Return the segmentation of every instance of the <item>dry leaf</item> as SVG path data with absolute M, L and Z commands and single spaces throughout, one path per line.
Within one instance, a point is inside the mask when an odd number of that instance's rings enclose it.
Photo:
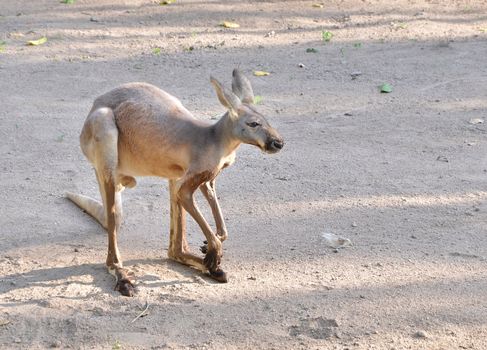
M 253 103 L 256 104 L 256 105 L 261 103 L 263 99 L 262 96 L 258 95 L 257 95 L 253 97 L 255 98 L 254 99 Z
M 47 37 L 44 36 L 37 40 L 32 40 L 27 42 L 28 45 L 35 46 L 41 45 L 47 42 Z
M 228 21 L 224 21 L 219 25 L 224 27 L 227 28 L 238 28 L 241 26 L 237 23 Z
M 270 75 L 270 73 L 265 71 L 254 71 L 254 75 L 257 76 L 266 76 Z
M 312 7 L 317 8 L 323 8 L 324 6 L 323 4 L 319 3 L 316 3 L 312 4 Z
M 8 34 L 9 37 L 14 39 L 18 39 L 26 36 L 22 33 L 18 32 L 12 32 Z
M 345 247 L 351 245 L 351 243 L 350 239 L 342 237 L 340 237 L 332 233 L 323 233 L 322 236 L 329 247 L 336 248 Z
M 480 124 L 484 123 L 484 119 L 480 118 L 472 118 L 474 119 L 470 119 L 469 122 L 469 123 L 474 125 L 479 124 Z
M 5 319 L 0 319 L 0 326 L 4 326 L 10 324 L 10 321 Z

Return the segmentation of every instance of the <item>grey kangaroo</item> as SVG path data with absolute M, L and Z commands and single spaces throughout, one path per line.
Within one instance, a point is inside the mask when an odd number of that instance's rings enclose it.
M 170 199 L 170 239 L 168 251 L 169 258 L 207 273 L 218 282 L 227 282 L 226 273 L 221 269 L 222 243 L 228 236 L 215 188 L 216 177 L 222 170 L 234 162 L 237 148 L 243 143 L 254 145 L 268 153 L 275 153 L 281 150 L 284 144 L 282 137 L 255 108 L 253 92 L 250 81 L 236 68 L 233 72 L 232 91 L 225 88 L 214 77 L 210 79 L 220 102 L 228 111 L 215 123 L 198 120 L 175 97 L 152 85 L 144 83 L 131 83 L 123 85 L 97 98 L 84 124 L 80 137 L 81 150 L 94 167 L 103 203 L 82 195 L 67 193 L 67 197 L 97 220 L 108 231 L 108 252 L 106 262 L 108 270 L 116 279 L 116 288 L 123 296 L 132 296 L 134 292 L 135 275 L 124 267 L 117 245 L 117 234 L 121 226 L 122 214 L 121 194 L 125 187 L 133 188 L 136 184 L 135 176 L 157 176 L 169 179 Z M 206 245 L 202 247 L 204 258 L 190 252 L 186 238 L 185 211 L 195 220 L 205 235 Z M 201 190 L 210 207 L 216 224 L 215 233 L 202 215 L 194 200 L 194 194 L 197 189 Z

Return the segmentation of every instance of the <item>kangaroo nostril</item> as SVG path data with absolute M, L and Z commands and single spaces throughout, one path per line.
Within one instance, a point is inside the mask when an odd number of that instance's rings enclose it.
M 284 145 L 283 141 L 278 140 L 274 140 L 272 144 L 273 146 L 274 147 L 278 149 L 282 149 Z

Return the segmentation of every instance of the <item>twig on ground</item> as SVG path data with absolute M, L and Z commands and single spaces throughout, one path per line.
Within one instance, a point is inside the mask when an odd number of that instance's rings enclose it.
M 138 319 L 140 318 L 148 315 L 148 311 L 147 313 L 149 307 L 149 303 L 147 301 L 145 304 L 145 307 L 143 311 L 134 318 L 131 322 L 132 323 L 133 323 Z

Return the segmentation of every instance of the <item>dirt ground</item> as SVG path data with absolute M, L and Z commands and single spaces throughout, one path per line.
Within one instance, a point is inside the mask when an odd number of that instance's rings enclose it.
M 4 1 L 0 5 L 0 220 L 0 349 L 76 348 L 89 349 L 487 349 L 487 125 L 480 122 L 487 117 L 487 5 L 484 1 L 348 0 L 323 1 L 324 7 L 312 7 L 317 1 L 217 1 L 179 0 L 167 7 L 150 0 L 77 0 L 71 5 L 54 0 Z M 198 118 L 213 119 L 223 111 L 209 82 L 210 73 L 229 85 L 232 69 L 237 66 L 247 73 L 262 101 L 259 107 L 286 139 L 286 147 L 277 155 L 266 155 L 250 145 L 239 148 L 236 164 L 219 176 L 219 194 L 231 238 L 224 245 L 223 265 L 231 281 L 220 285 L 196 271 L 167 260 L 169 201 L 166 180 L 140 177 L 138 187 L 124 192 L 125 221 L 119 241 L 124 263 L 136 273 L 138 293 L 133 299 L 120 296 L 104 265 L 107 242 L 103 228 L 63 197 L 66 190 L 99 197 L 94 173 L 79 149 L 78 135 L 94 98 L 121 83 L 133 81 L 151 82 L 178 97 Z M 354 245 L 334 251 L 321 236 L 327 231 L 350 239 Z M 204 237 L 193 221 L 188 221 L 189 242 L 197 249 Z M 44 45 L 26 46 L 26 42 L 45 36 L 49 39 Z M 237 22 L 241 28 L 228 29 L 217 25 L 225 20 Z M 391 83 L 393 93 L 379 93 L 380 84 Z M 270 76 L 254 77 L 255 69 L 271 72 Z M 322 31 L 333 33 L 330 42 L 322 40 Z M 148 304 L 148 315 L 133 321 Z M 198 200 L 208 219 L 210 214 L 200 196 Z

